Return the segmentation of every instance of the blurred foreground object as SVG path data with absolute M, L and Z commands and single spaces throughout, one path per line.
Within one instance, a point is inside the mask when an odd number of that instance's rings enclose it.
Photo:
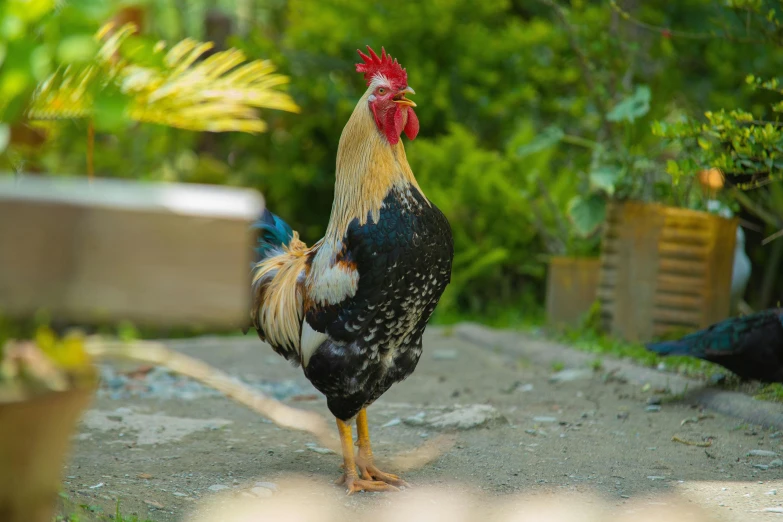
M 27 318 L 44 309 L 58 319 L 85 323 L 127 320 L 156 325 L 201 323 L 216 326 L 233 326 L 243 322 L 249 302 L 247 283 L 251 254 L 249 224 L 263 209 L 262 198 L 256 191 L 202 186 L 101 180 L 90 183 L 80 178 L 0 177 L 0 315 Z M 97 375 L 82 335 L 73 331 L 60 340 L 49 327 L 40 327 L 32 341 L 9 341 L 0 348 L 0 441 L 0 519 L 4 522 L 50 522 L 73 427 L 89 402 L 97 383 Z
M 686 500 L 671 496 L 633 500 L 619 505 L 592 494 L 556 493 L 538 492 L 534 495 L 499 496 L 473 491 L 456 484 L 450 484 L 444 487 L 426 487 L 405 491 L 386 500 L 372 509 L 371 520 L 379 522 L 654 522 L 705 522 L 722 519 L 712 517 Z M 304 478 L 294 478 L 278 483 L 278 493 L 271 498 L 255 499 L 242 496 L 236 497 L 229 493 L 213 497 L 185 518 L 185 522 L 246 522 L 269 521 L 304 522 L 338 522 L 357 517 L 355 507 L 347 505 L 335 497 L 326 486 Z
M 242 324 L 246 319 L 249 302 L 247 283 L 251 257 L 249 224 L 263 209 L 262 196 L 252 190 L 185 184 L 150 184 L 102 179 L 89 183 L 84 178 L 49 178 L 0 176 L 0 313 L 7 316 L 32 316 L 42 308 L 58 319 L 84 323 L 125 320 L 146 324 L 230 326 Z
M 0 424 L 3 428 L 0 432 L 0 519 L 4 522 L 49 522 L 53 515 L 53 504 L 60 489 L 61 474 L 72 432 L 83 410 L 87 408 L 98 381 L 97 373 L 83 349 L 83 340 L 77 334 L 58 341 L 50 330 L 42 328 L 34 341 L 9 342 L 0 349 Z
M 754 379 L 766 382 L 783 382 L 783 308 L 760 311 L 746 316 L 730 318 L 711 326 L 707 329 L 687 335 L 680 340 L 647 344 L 648 349 L 661 355 L 684 355 L 700 358 L 723 366 L 745 380 Z

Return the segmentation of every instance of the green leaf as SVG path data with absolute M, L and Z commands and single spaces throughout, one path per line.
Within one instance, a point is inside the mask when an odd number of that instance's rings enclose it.
M 529 142 L 519 147 L 516 152 L 517 156 L 521 158 L 544 150 L 558 143 L 564 137 L 564 132 L 559 127 L 553 126 L 549 126 Z
M 632 95 L 624 99 L 607 113 L 607 120 L 614 122 L 626 121 L 630 123 L 647 114 L 650 108 L 651 92 L 649 87 L 645 85 L 639 85 Z
M 567 210 L 569 218 L 573 225 L 576 232 L 583 237 L 588 236 L 595 232 L 604 221 L 606 216 L 606 201 L 600 196 L 595 193 L 584 198 L 581 196 L 576 196 L 570 200 Z
M 164 61 L 165 53 L 157 52 L 155 49 L 160 41 L 143 36 L 133 35 L 123 41 L 120 46 L 119 51 L 122 56 L 137 65 L 157 69 L 162 69 L 165 65 Z
M 7 124 L 0 124 L 0 153 L 4 152 L 10 142 L 11 134 L 10 126 Z
M 98 49 L 98 45 L 92 34 L 78 34 L 66 38 L 61 41 L 57 48 L 57 57 L 60 62 L 65 64 L 82 63 L 88 62 L 94 58 Z
M 602 190 L 611 196 L 615 191 L 615 185 L 622 176 L 623 172 L 622 168 L 611 166 L 601 166 L 591 171 L 589 175 L 589 180 L 592 187 Z
M 127 110 L 129 102 L 128 98 L 117 90 L 111 89 L 106 89 L 97 94 L 95 99 L 94 112 L 94 121 L 96 129 L 109 132 L 119 130 L 127 124 L 128 120 Z

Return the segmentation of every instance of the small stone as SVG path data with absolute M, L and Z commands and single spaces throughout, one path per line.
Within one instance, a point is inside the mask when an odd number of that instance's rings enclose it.
M 650 405 L 645 408 L 646 413 L 647 412 L 657 412 L 661 411 L 661 406 L 657 405 Z
M 516 391 L 523 392 L 528 392 L 533 391 L 534 387 L 534 385 L 530 383 L 516 387 Z
M 782 435 L 783 437 L 783 432 L 779 431 L 777 431 L 769 435 L 769 438 L 773 439 L 780 438 Z
M 769 467 L 772 468 L 776 468 L 783 467 L 783 460 L 779 459 L 775 459 L 769 462 Z
M 764 464 L 753 464 L 753 467 L 763 470 L 768 470 L 769 468 L 769 466 Z
M 773 507 L 771 508 L 766 508 L 763 510 L 764 512 L 779 513 L 783 513 L 783 507 Z
M 188 495 L 184 493 L 178 492 L 173 492 L 173 495 L 179 497 L 187 497 Z
M 765 495 L 775 495 L 777 494 L 777 490 L 773 489 L 766 492 Z
M 534 423 L 535 422 L 542 423 L 552 423 L 557 422 L 557 418 L 555 417 L 543 416 L 537 416 L 533 418 Z
M 588 380 L 593 378 L 593 371 L 589 369 L 565 369 L 550 376 L 549 381 L 554 383 L 559 382 L 570 382 L 580 380 Z
M 457 357 L 457 352 L 454 350 L 446 350 L 443 349 L 439 350 L 434 350 L 432 357 L 434 360 L 455 360 Z
M 260 487 L 268 489 L 272 491 L 277 491 L 277 486 L 275 483 L 269 482 L 256 482 L 253 487 Z
M 137 478 L 142 479 L 152 479 L 153 477 L 154 476 L 148 473 L 139 473 L 141 474 L 137 474 Z
M 403 421 L 405 424 L 413 426 L 420 426 L 424 424 L 424 418 L 426 413 L 422 411 L 412 416 L 405 418 Z
M 749 451 L 746 456 L 770 457 L 776 457 L 779 455 L 774 451 L 754 449 Z
M 250 490 L 252 495 L 258 498 L 265 498 L 270 497 L 274 494 L 272 490 L 265 487 L 255 487 Z
M 335 452 L 330 449 L 321 447 L 313 446 L 308 446 L 308 450 L 321 454 L 332 454 Z
M 392 427 L 398 425 L 402 422 L 400 418 L 394 418 L 383 425 L 380 427 Z
M 449 412 L 438 414 L 431 417 L 424 423 L 429 427 L 435 429 L 448 430 L 453 429 L 466 430 L 483 426 L 496 422 L 509 422 L 503 416 L 499 414 L 495 408 L 489 405 L 476 404 L 468 406 L 461 407 Z
M 162 504 L 154 500 L 144 500 L 143 502 L 147 505 L 154 508 L 159 509 L 163 509 L 164 507 Z
M 647 476 L 647 479 L 652 480 L 664 480 L 667 478 L 664 476 L 654 476 L 650 475 L 652 476 Z
M 229 486 L 228 486 L 221 484 L 216 484 L 208 487 L 207 489 L 212 492 L 217 492 L 230 489 Z
M 653 396 L 648 398 L 647 403 L 649 405 L 660 405 L 662 402 L 662 398 L 659 396 Z

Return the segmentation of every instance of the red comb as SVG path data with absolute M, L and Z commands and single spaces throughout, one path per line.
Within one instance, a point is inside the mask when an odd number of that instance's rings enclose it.
M 356 63 L 356 72 L 363 73 L 368 86 L 376 74 L 381 74 L 393 82 L 407 86 L 407 73 L 396 60 L 386 53 L 382 46 L 382 52 L 380 57 L 368 46 L 369 56 L 358 50 L 357 51 L 365 63 Z

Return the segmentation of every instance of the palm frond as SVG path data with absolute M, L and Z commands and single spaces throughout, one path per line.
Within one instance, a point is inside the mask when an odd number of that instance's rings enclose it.
M 267 127 L 256 109 L 272 109 L 299 113 L 299 108 L 289 95 L 276 88 L 289 82 L 288 77 L 275 73 L 275 66 L 268 60 L 247 61 L 244 53 L 235 49 L 226 50 L 199 61 L 213 44 L 186 39 L 167 49 L 162 41 L 154 46 L 153 54 L 160 57 L 160 66 L 142 65 L 134 62 L 133 57 L 123 57 L 119 51 L 135 30 L 133 24 L 127 24 L 112 33 L 112 24 L 106 24 L 95 36 L 103 42 L 92 63 L 81 67 L 66 67 L 57 71 L 38 86 L 28 110 L 30 119 L 66 119 L 91 117 L 94 113 L 96 95 L 109 88 L 116 89 L 127 98 L 126 116 L 134 121 L 159 124 L 190 130 L 220 132 L 226 131 L 263 132 Z

